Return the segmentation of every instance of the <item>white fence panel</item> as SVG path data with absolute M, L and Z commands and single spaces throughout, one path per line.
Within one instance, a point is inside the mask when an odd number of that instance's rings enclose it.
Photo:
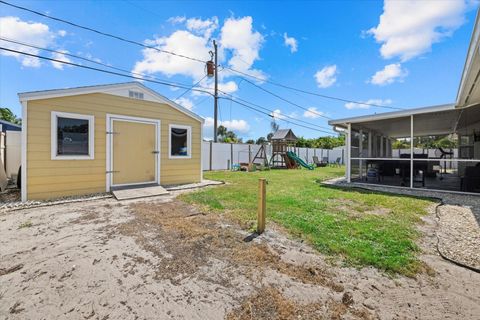
M 215 143 L 207 141 L 202 142 L 202 166 L 203 170 L 229 170 L 229 165 L 241 163 L 247 163 L 253 160 L 255 156 L 261 147 L 260 145 L 237 144 L 223 143 Z M 316 148 L 302 148 L 296 147 L 294 150 L 301 159 L 305 160 L 309 163 L 313 163 L 313 156 L 317 156 L 319 161 L 326 160 L 330 163 L 334 163 L 340 157 L 340 163 L 344 163 L 345 151 L 345 147 L 341 147 L 331 150 Z M 265 145 L 265 150 L 268 158 L 270 158 L 272 153 L 272 149 L 271 145 Z
M 251 149 L 249 152 L 249 145 L 245 144 L 235 144 L 234 147 L 234 163 L 248 163 L 249 161 L 249 154 L 252 160 L 253 159 L 253 155 L 251 155 Z
M 212 146 L 212 152 L 214 156 L 215 157 L 212 157 L 212 170 L 224 170 L 228 169 L 229 162 L 230 158 L 231 149 L 230 148 L 230 144 L 220 143 L 213 143 Z M 215 160 L 214 162 L 213 160 L 214 158 Z
M 202 170 L 206 171 L 211 169 L 210 166 L 210 142 L 206 141 L 202 141 Z
M 307 155 L 307 148 L 299 147 L 298 147 L 296 151 L 298 157 L 305 161 L 306 161 Z
M 5 143 L 6 155 L 6 171 L 7 177 L 12 178 L 12 175 L 17 175 L 19 168 L 21 164 L 21 131 L 6 131 L 6 139 Z
M 344 149 L 334 149 L 330 150 L 326 150 L 329 158 L 329 162 L 334 163 L 338 162 L 342 164 L 344 163 L 345 152 Z

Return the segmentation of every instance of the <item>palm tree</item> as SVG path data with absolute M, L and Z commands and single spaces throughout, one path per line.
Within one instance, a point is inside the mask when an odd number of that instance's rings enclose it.
M 227 132 L 227 128 L 225 126 L 221 125 L 219 127 L 218 125 L 217 132 L 217 139 L 219 136 L 221 141 L 226 136 Z

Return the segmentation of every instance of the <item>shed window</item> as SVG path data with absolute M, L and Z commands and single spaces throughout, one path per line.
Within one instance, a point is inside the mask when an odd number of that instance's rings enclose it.
M 187 158 L 191 157 L 191 127 L 186 126 L 174 125 L 170 125 L 170 149 L 169 154 L 170 158 Z
M 93 116 L 66 113 L 52 112 L 52 159 L 93 159 L 93 140 L 93 132 L 94 128 L 93 121 Z

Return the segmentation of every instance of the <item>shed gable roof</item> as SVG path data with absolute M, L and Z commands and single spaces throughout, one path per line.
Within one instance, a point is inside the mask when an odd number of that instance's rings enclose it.
M 129 98 L 129 90 L 139 91 L 145 95 L 143 100 L 156 102 L 166 104 L 195 119 L 203 123 L 204 119 L 198 115 L 175 102 L 158 93 L 139 82 L 128 82 L 126 83 L 122 83 L 79 87 L 71 88 L 38 91 L 19 93 L 18 95 L 21 102 L 27 101 L 60 97 L 94 93 L 102 93 L 125 97 Z

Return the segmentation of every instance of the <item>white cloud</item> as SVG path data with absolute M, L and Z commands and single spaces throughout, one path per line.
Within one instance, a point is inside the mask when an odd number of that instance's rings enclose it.
M 316 107 L 309 107 L 307 112 L 306 110 L 303 114 L 304 117 L 314 119 L 319 118 L 322 114 L 323 116 L 323 112 L 319 111 L 318 111 Z
M 12 39 L 41 47 L 48 47 L 52 45 L 56 36 L 54 32 L 50 31 L 49 27 L 43 23 L 29 22 L 23 21 L 17 17 L 8 16 L 0 18 L 0 36 L 5 38 Z M 26 56 L 16 53 L 4 51 L 1 51 L 0 54 L 15 57 L 24 67 L 40 67 L 41 63 L 38 58 Z M 22 51 L 31 54 L 36 55 L 40 54 L 40 50 L 11 43 L 1 40 L 2 46 L 13 50 Z
M 431 50 L 432 44 L 440 41 L 446 37 L 451 36 L 454 31 L 465 22 L 465 13 L 470 6 L 467 2 L 472 2 L 463 0 L 451 1 L 428 1 L 406 0 L 385 0 L 383 11 L 379 23 L 376 27 L 370 29 L 366 33 L 373 35 L 376 41 L 382 44 L 380 51 L 383 58 L 387 59 L 395 57 L 399 57 L 403 61 L 408 60 Z
M 384 100 L 380 99 L 369 99 L 369 100 L 358 103 L 350 102 L 345 104 L 345 108 L 350 109 L 348 110 L 355 109 L 369 109 L 373 103 L 375 105 L 387 106 L 391 104 L 393 100 L 387 99 Z
M 135 64 L 133 72 L 138 73 L 152 74 L 157 73 L 162 73 L 168 76 L 181 75 L 191 77 L 195 82 L 203 77 L 205 73 L 204 68 L 204 64 L 177 56 L 165 53 L 149 48 L 142 49 L 143 59 Z M 206 61 L 210 59 L 210 55 L 208 53 L 211 48 L 208 43 L 208 39 L 194 34 L 188 31 L 183 30 L 179 30 L 166 37 L 162 37 L 145 41 L 148 45 L 153 46 L 161 50 L 173 52 L 183 55 L 189 56 L 193 55 L 197 58 Z
M 275 119 L 284 119 L 286 118 L 284 114 L 281 113 L 283 112 L 279 109 L 275 109 L 274 111 L 269 114 Z
M 297 52 L 298 48 L 298 43 L 296 39 L 292 37 L 288 37 L 287 33 L 284 33 L 283 38 L 284 36 L 284 42 L 285 46 L 290 48 L 291 53 L 293 53 Z
M 288 115 L 283 113 L 280 109 L 275 109 L 274 111 L 270 113 L 270 116 L 274 118 L 275 119 L 279 119 L 294 118 L 298 118 L 299 116 L 295 111 L 288 114 Z
M 288 116 L 291 118 L 298 118 L 298 114 L 295 112 L 291 112 Z
M 203 36 L 208 39 L 211 35 L 218 27 L 219 22 L 217 17 L 212 17 L 214 18 L 204 20 L 196 18 L 191 18 L 186 20 L 186 25 L 187 29 L 193 32 L 195 32 L 202 35 Z
M 173 24 L 185 23 L 184 22 L 186 21 L 186 17 L 184 16 L 177 16 L 175 17 L 170 17 L 167 21 Z
M 236 132 L 245 133 L 249 131 L 250 127 L 248 123 L 244 120 L 240 119 L 241 120 L 237 120 L 233 119 L 235 120 L 218 121 L 218 125 L 222 125 L 224 126 L 229 130 Z M 211 117 L 206 117 L 205 120 L 204 127 L 209 128 L 213 127 L 214 121 L 215 120 Z
M 381 70 L 376 72 L 369 81 L 371 83 L 375 85 L 379 85 L 383 86 L 384 85 L 390 84 L 397 81 L 402 82 L 404 78 L 408 75 L 408 71 L 402 68 L 400 62 L 395 64 L 391 64 L 387 65 Z
M 232 80 L 228 81 L 222 81 L 222 79 L 221 79 L 218 84 L 218 88 L 220 96 L 222 93 L 231 94 L 238 90 L 238 86 L 236 82 Z M 209 92 L 212 94 L 214 93 L 214 83 L 213 79 L 204 79 L 198 84 L 200 90 L 204 91 Z M 192 91 L 192 95 L 197 96 L 201 96 L 206 95 L 206 93 L 199 91 Z
M 60 50 L 60 52 L 58 53 L 54 53 L 52 54 L 52 58 L 58 60 L 66 62 L 71 62 L 71 61 L 68 57 L 63 54 L 69 52 L 65 50 Z M 63 70 L 64 67 L 66 65 L 61 63 L 62 62 L 51 61 L 52 66 L 57 69 L 62 70 Z M 60 53 L 61 52 L 63 53 Z
M 67 33 L 65 30 L 59 30 L 57 33 L 59 36 L 64 37 L 68 34 Z
M 226 63 L 237 70 L 261 77 L 265 77 L 262 71 L 254 69 L 253 65 L 259 58 L 259 52 L 263 38 L 261 34 L 253 30 L 253 21 L 251 17 L 235 18 L 228 18 L 219 31 L 219 22 L 217 17 L 206 19 L 179 17 L 174 17 L 167 20 L 174 24 L 182 24 L 185 30 L 178 30 L 167 36 L 144 40 L 147 45 L 154 46 L 160 50 L 173 52 L 206 61 L 211 59 L 209 51 L 213 50 L 210 38 L 214 32 L 219 39 L 219 64 Z M 150 48 L 142 49 L 143 58 L 135 63 L 132 73 L 149 74 L 161 73 L 169 77 L 177 75 L 189 77 L 195 82 L 205 76 L 205 65 L 199 62 L 172 55 Z M 219 89 L 228 93 L 232 93 L 238 90 L 238 84 L 234 81 L 230 81 L 226 79 L 234 74 L 224 70 L 218 74 L 220 79 Z M 213 90 L 213 83 L 211 79 L 203 79 L 199 86 Z M 196 95 L 202 93 L 192 92 Z
M 317 72 L 314 76 L 316 80 L 318 87 L 322 88 L 326 88 L 331 86 L 337 81 L 336 77 L 338 73 L 336 65 L 329 65 L 331 66 L 326 66 L 322 69 L 318 71 Z
M 264 38 L 259 32 L 253 30 L 253 20 L 251 16 L 242 17 L 237 19 L 233 17 L 227 19 L 221 29 L 220 38 L 221 50 L 231 50 L 231 56 L 228 61 L 228 65 L 237 70 L 244 72 L 263 78 L 265 77 L 262 71 L 252 68 L 255 61 L 259 59 L 259 54 Z
M 185 108 L 191 111 L 192 110 L 194 105 L 192 101 L 190 99 L 183 97 L 179 98 L 174 101 L 179 104 Z

